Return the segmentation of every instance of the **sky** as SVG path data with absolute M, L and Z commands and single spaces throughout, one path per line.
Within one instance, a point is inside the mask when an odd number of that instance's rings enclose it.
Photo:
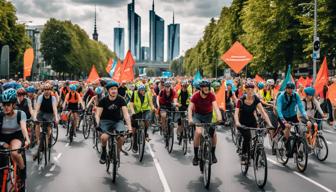
M 43 24 L 51 17 L 62 20 L 70 20 L 85 30 L 92 39 L 95 5 L 97 10 L 97 27 L 99 36 L 99 40 L 106 44 L 113 52 L 113 27 L 125 27 L 125 49 L 128 49 L 127 18 L 127 5 L 132 0 L 11 0 L 15 6 L 17 10 L 18 21 L 22 23 L 30 23 L 27 25 L 39 25 Z M 232 0 L 154 0 L 155 4 L 155 12 L 165 20 L 165 59 L 167 56 L 167 26 L 172 23 L 172 16 L 175 11 L 175 22 L 181 25 L 180 39 L 181 45 L 181 56 L 187 50 L 195 45 L 202 36 L 205 27 L 209 22 L 212 17 L 218 18 L 221 10 L 223 6 L 229 6 Z M 149 46 L 149 11 L 152 7 L 152 0 L 135 0 L 135 10 L 141 17 L 142 24 L 141 29 L 142 46 Z

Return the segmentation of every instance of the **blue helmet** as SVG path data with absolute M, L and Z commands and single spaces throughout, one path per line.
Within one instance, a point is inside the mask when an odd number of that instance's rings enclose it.
M 35 90 L 34 86 L 30 86 L 26 88 L 26 92 L 29 93 L 35 93 L 36 92 L 36 88 Z
M 139 91 L 144 90 L 145 91 L 146 90 L 146 86 L 142 84 L 143 85 L 139 85 L 138 88 Z
M 95 88 L 95 92 L 97 95 L 101 95 L 103 92 L 103 88 L 101 87 L 97 87 Z
M 312 87 L 308 87 L 304 89 L 305 94 L 308 96 L 314 96 L 315 94 L 315 89 Z
M 261 89 L 265 88 L 264 87 L 264 83 L 260 82 L 258 84 L 258 88 Z
M 1 102 L 4 103 L 16 103 L 17 101 L 17 93 L 15 89 L 11 88 L 10 88 L 6 90 L 2 93 L 1 98 Z
M 77 87 L 75 86 L 77 85 L 71 84 L 69 87 L 71 91 L 76 91 Z
M 286 84 L 286 88 L 293 89 L 295 89 L 295 84 L 293 82 L 289 82 Z
M 112 87 L 119 87 L 119 84 L 117 82 L 113 81 L 109 81 L 106 85 L 106 89 L 108 90 Z

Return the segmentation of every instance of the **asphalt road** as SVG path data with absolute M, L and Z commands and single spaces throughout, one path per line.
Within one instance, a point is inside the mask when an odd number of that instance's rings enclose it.
M 181 192 L 188 191 L 206 191 L 203 186 L 201 174 L 198 167 L 192 165 L 193 150 L 191 145 L 186 156 L 183 155 L 181 146 L 175 144 L 173 151 L 170 155 L 164 147 L 162 138 L 157 134 L 154 135 L 150 134 L 151 141 L 146 144 L 146 149 L 144 158 L 142 163 L 138 162 L 137 155 L 130 152 L 129 156 L 121 155 L 121 163 L 116 182 L 113 185 L 111 177 L 105 170 L 105 165 L 99 164 L 99 155 L 93 147 L 91 139 L 85 140 L 78 132 L 74 142 L 70 147 L 65 136 L 65 130 L 60 127 L 59 139 L 52 151 L 52 159 L 50 164 L 46 167 L 37 165 L 37 162 L 33 162 L 31 157 L 28 153 L 28 191 L 35 192 L 90 192 L 125 191 L 125 192 L 152 191 L 156 192 L 165 191 Z M 323 132 L 329 144 L 329 158 L 324 162 L 319 162 L 312 154 L 309 158 L 308 167 L 305 173 L 298 173 L 293 159 L 290 159 L 286 167 L 276 162 L 276 157 L 271 155 L 269 144 L 265 140 L 265 145 L 267 149 L 268 165 L 268 179 L 264 191 L 280 191 L 293 192 L 301 191 L 328 192 L 336 190 L 335 173 L 336 175 L 336 131 L 329 127 Z M 216 152 L 219 163 L 213 165 L 211 181 L 210 191 L 230 192 L 235 191 L 241 192 L 248 191 L 262 191 L 255 185 L 254 178 L 253 169 L 250 169 L 246 177 L 241 175 L 240 168 L 240 162 L 238 156 L 235 152 L 235 147 L 231 141 L 230 131 L 224 129 L 218 131 L 218 143 Z M 32 153 L 36 149 L 31 149 Z

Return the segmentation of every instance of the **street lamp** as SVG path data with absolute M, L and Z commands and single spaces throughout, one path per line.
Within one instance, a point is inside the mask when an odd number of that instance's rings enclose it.
M 320 45 L 319 38 L 317 36 L 317 0 L 314 0 L 314 45 L 313 50 L 314 48 L 313 53 L 313 81 L 315 84 L 316 76 L 316 61 L 319 56 Z

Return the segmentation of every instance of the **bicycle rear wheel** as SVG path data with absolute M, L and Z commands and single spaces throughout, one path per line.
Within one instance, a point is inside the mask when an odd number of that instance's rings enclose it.
M 145 146 L 145 136 L 144 131 L 143 129 L 139 129 L 138 133 L 137 137 L 138 135 L 138 145 L 139 149 L 138 151 L 139 155 L 138 158 L 139 162 L 142 162 L 144 154 Z
M 285 143 L 282 138 L 281 136 L 278 140 L 279 141 L 275 144 L 276 150 L 276 155 L 278 162 L 279 162 L 284 165 L 286 165 L 287 164 L 289 159 L 286 155 L 287 150 L 285 144 Z
M 231 126 L 231 130 L 232 142 L 235 144 L 233 145 L 237 145 L 237 131 L 235 127 L 233 126 Z
M 211 149 L 211 145 L 210 143 L 206 143 L 203 148 L 203 166 L 204 166 L 203 171 L 203 182 L 206 189 L 209 189 L 210 185 L 211 174 L 212 156 Z
M 317 135 L 316 140 L 316 145 L 314 149 L 314 152 L 316 156 L 319 161 L 325 161 L 327 159 L 328 155 L 328 147 L 327 143 L 325 139 L 322 135 Z
M 95 147 L 98 153 L 101 153 L 102 149 L 101 147 L 100 136 L 99 132 L 96 130 L 95 133 Z
M 258 147 L 256 147 L 254 154 L 253 167 L 254 169 L 255 181 L 258 187 L 261 189 L 265 186 L 267 179 L 267 175 L 268 171 L 267 166 L 267 159 L 266 154 L 264 150 L 264 148 Z
M 306 144 L 304 139 L 301 139 L 297 141 L 296 148 L 296 156 L 295 154 L 297 168 L 299 171 L 300 172 L 304 172 L 306 170 L 308 162 L 308 151 L 307 144 Z

